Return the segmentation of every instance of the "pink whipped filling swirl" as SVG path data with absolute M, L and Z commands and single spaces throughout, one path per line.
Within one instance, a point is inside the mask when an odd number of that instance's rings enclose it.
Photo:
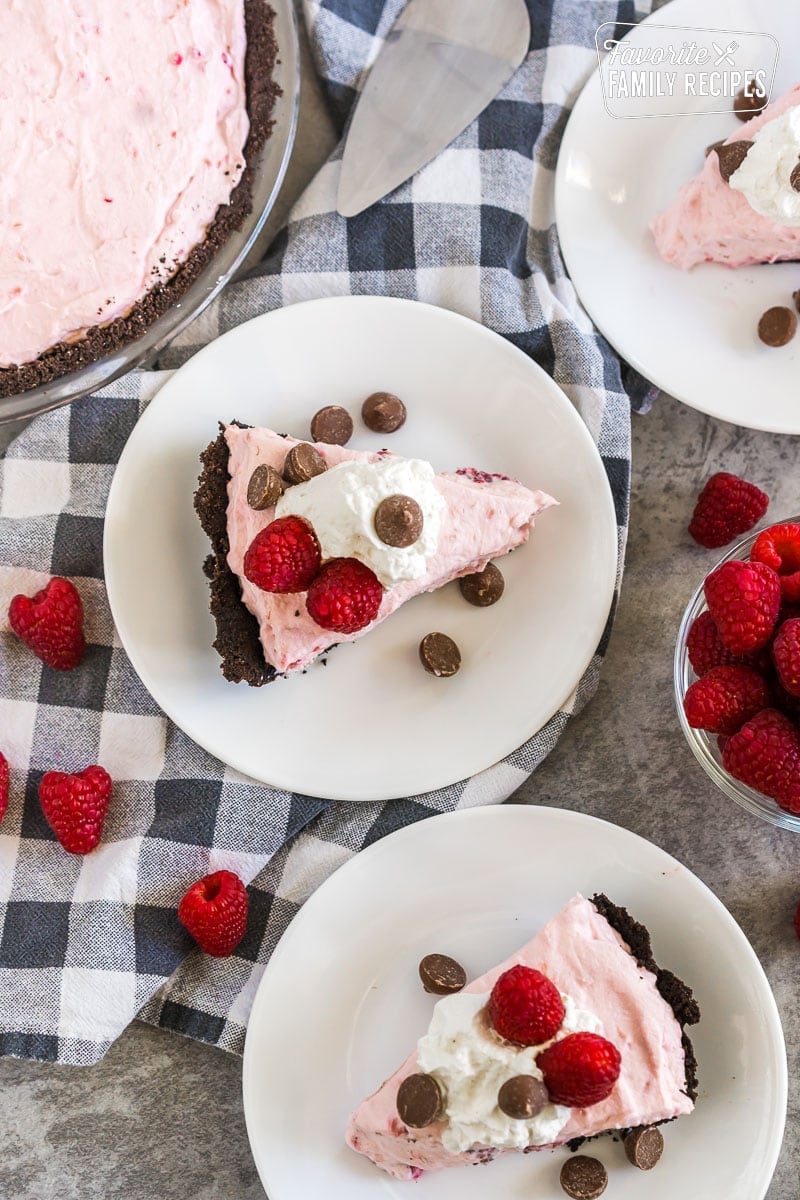
M 57 0 L 22 3 L 0 0 L 0 43 L 3 47 L 3 69 L 0 75 L 0 198 L 4 235 L 0 243 L 0 367 L 30 362 L 51 346 L 125 314 L 159 279 L 167 278 L 201 240 L 219 205 L 225 203 L 243 168 L 242 151 L 248 130 L 244 72 L 246 42 L 243 0 L 77 0 L 69 5 Z

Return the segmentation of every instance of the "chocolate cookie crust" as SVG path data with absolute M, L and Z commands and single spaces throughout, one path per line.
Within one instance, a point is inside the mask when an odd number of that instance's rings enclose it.
M 692 1044 L 685 1031 L 685 1026 L 696 1024 L 700 1018 L 700 1010 L 691 988 L 668 970 L 660 968 L 653 957 L 650 935 L 647 929 L 630 915 L 626 909 L 613 904 L 603 893 L 591 896 L 591 901 L 600 913 L 628 946 L 638 965 L 655 975 L 658 991 L 671 1008 L 682 1030 L 682 1042 L 685 1055 L 686 1093 L 693 1102 L 697 1100 L 697 1063 Z
M 271 79 L 278 51 L 273 32 L 275 12 L 264 0 L 244 0 L 246 35 L 245 75 L 249 132 L 243 151 L 245 168 L 227 203 L 219 206 L 202 242 L 198 243 L 171 277 L 156 284 L 123 316 L 105 325 L 93 326 L 74 342 L 60 342 L 29 363 L 0 369 L 0 396 L 15 395 L 74 371 L 137 339 L 177 301 L 207 266 L 230 235 L 241 227 L 252 208 L 254 174 L 253 161 L 266 142 L 273 128 L 273 108 L 281 90 Z
M 239 581 L 227 564 L 229 545 L 227 530 L 227 495 L 229 450 L 224 437 L 224 427 L 220 423 L 220 433 L 200 456 L 202 467 L 198 489 L 194 497 L 194 507 L 204 531 L 211 541 L 213 552 L 205 561 L 204 570 L 210 582 L 210 610 L 216 625 L 217 635 L 213 645 L 222 659 L 221 668 L 224 677 L 231 682 L 244 682 L 257 688 L 277 677 L 274 668 L 265 661 L 259 638 L 258 622 L 242 602 Z

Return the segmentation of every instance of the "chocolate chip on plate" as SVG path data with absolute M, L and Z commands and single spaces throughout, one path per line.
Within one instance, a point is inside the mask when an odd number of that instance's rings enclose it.
M 707 159 L 708 155 L 725 144 L 725 139 L 722 139 L 714 143 L 710 144 L 705 148 L 704 155 Z
M 650 1170 L 656 1166 L 663 1154 L 664 1144 L 663 1136 L 658 1128 L 651 1126 L 633 1129 L 624 1137 L 624 1148 L 627 1158 L 633 1165 L 642 1170 Z
M 249 506 L 255 510 L 260 511 L 275 505 L 285 489 L 285 483 L 277 471 L 271 465 L 261 464 L 254 469 L 249 481 L 247 491 L 247 499 Z
M 800 313 L 800 288 L 793 293 L 793 298 L 795 305 Z
M 398 1089 L 396 1106 L 399 1117 L 408 1126 L 415 1128 L 424 1128 L 432 1124 L 440 1117 L 443 1107 L 443 1095 L 438 1081 L 430 1074 L 416 1073 L 405 1078 Z
M 284 464 L 284 477 L 292 484 L 304 483 L 321 474 L 327 469 L 327 465 L 321 454 L 310 443 L 298 443 L 289 451 Z
M 438 677 L 449 677 L 457 673 L 461 665 L 461 656 L 458 646 L 448 635 L 438 632 L 431 632 L 422 639 L 419 648 L 419 656 L 422 664 L 428 672 Z
M 311 435 L 314 441 L 344 446 L 349 440 L 353 433 L 353 420 L 349 413 L 342 406 L 332 405 L 321 408 L 312 418 L 310 428 Z
M 798 321 L 797 314 L 790 308 L 783 306 L 776 306 L 769 309 L 763 314 L 758 323 L 758 335 L 761 341 L 771 347 L 782 347 L 791 341 L 797 330 Z
M 766 106 L 767 100 L 766 95 L 759 94 L 753 80 L 747 84 L 736 94 L 733 104 L 733 110 L 736 116 L 742 121 L 747 121 L 762 111 Z
M 754 142 L 747 140 L 739 140 L 731 143 L 724 143 L 715 147 L 719 162 L 719 169 L 723 180 L 727 183 L 735 171 L 741 166 Z
M 793 168 L 793 169 L 790 175 L 790 185 L 795 191 L 800 192 L 800 162 Z
M 543 1082 L 531 1075 L 518 1075 L 505 1081 L 499 1090 L 497 1102 L 501 1111 L 512 1118 L 521 1120 L 534 1118 L 544 1109 L 549 1102 L 548 1092 Z
M 406 548 L 414 544 L 419 538 L 422 532 L 424 521 L 423 513 L 418 503 L 411 497 L 401 494 L 396 494 L 382 499 L 375 512 L 374 521 L 375 532 L 384 544 L 397 548 Z
M 431 953 L 422 958 L 419 964 L 419 975 L 426 992 L 438 995 L 450 995 L 458 992 L 466 985 L 466 973 L 463 967 L 454 959 L 441 953 Z
M 576 1155 L 563 1164 L 560 1175 L 560 1183 L 565 1193 L 574 1200 L 595 1200 L 602 1195 L 606 1188 L 608 1180 L 606 1169 L 600 1161 L 586 1155 Z
M 364 422 L 371 431 L 379 433 L 391 433 L 400 428 L 406 421 L 407 413 L 404 403 L 394 394 L 387 392 L 374 392 L 364 402 L 362 408 L 362 417 Z
M 491 562 L 482 571 L 462 577 L 459 581 L 459 587 L 464 598 L 472 605 L 479 607 L 487 607 L 492 605 L 500 599 L 504 591 L 504 578 L 499 568 Z

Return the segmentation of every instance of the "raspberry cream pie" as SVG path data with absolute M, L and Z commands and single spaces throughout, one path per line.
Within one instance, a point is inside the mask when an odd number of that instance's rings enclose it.
M 726 141 L 712 147 L 699 174 L 681 188 L 672 206 L 653 220 L 651 227 L 659 255 L 668 262 L 684 270 L 704 262 L 720 263 L 732 267 L 800 258 L 800 84 L 741 127 Z
M 203 471 L 194 504 L 214 551 L 205 564 L 211 583 L 211 610 L 217 626 L 216 644 L 225 678 L 258 686 L 277 676 L 303 670 L 333 644 L 358 639 L 411 598 L 483 569 L 488 562 L 527 542 L 536 515 L 556 502 L 549 496 L 506 477 L 472 469 L 436 474 L 429 463 L 381 451 L 376 453 L 353 450 L 337 444 L 300 442 L 265 428 L 249 428 L 228 424 L 202 455 Z
M 692 1112 L 696 1096 L 696 1062 L 684 1026 L 696 1023 L 700 1014 L 689 987 L 654 962 L 648 930 L 601 894 L 589 901 L 577 894 L 525 947 L 456 993 L 437 1001 L 429 1027 L 406 1062 L 352 1113 L 347 1130 L 347 1143 L 391 1176 L 403 1180 L 418 1178 L 423 1172 L 491 1160 L 504 1151 L 534 1151 L 607 1132 L 651 1126 Z
M 268 137 L 277 89 L 271 79 L 276 53 L 272 30 L 274 14 L 265 0 L 139 0 L 134 4 L 89 0 L 70 5 L 58 0 L 19 4 L 0 2 L 0 38 L 4 47 L 0 149 L 3 165 L 1 185 L 4 236 L 0 245 L 0 395 L 15 394 L 91 362 L 141 335 L 148 325 L 172 306 L 250 211 L 254 156 Z

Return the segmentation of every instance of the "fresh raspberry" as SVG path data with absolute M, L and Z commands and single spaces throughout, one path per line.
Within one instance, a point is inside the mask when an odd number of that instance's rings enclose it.
M 776 801 L 783 807 L 800 813 L 800 737 L 791 721 L 782 713 L 770 708 L 762 710 L 729 739 L 723 750 L 723 766 L 733 777 Z
M 751 654 L 767 644 L 777 621 L 780 605 L 781 590 L 778 575 L 763 563 L 733 560 L 723 564 L 706 578 L 704 587 L 707 606 L 716 624 L 722 641 L 726 648 L 737 654 Z
M 715 667 L 703 677 L 694 682 L 687 690 L 683 703 L 685 715 L 691 727 L 725 735 L 732 735 L 748 720 L 770 704 L 771 698 L 769 686 L 761 675 L 751 667 L 737 665 Z
M 81 662 L 85 649 L 82 602 L 72 582 L 60 577 L 53 577 L 46 586 L 32 597 L 17 594 L 11 601 L 8 614 L 11 627 L 20 639 L 47 665 L 57 670 L 67 671 L 74 668 Z
M 309 614 L 322 628 L 342 634 L 354 633 L 367 626 L 376 618 L 383 597 L 383 589 L 373 570 L 354 558 L 335 558 L 326 562 L 308 590 L 306 601 Z
M 772 644 L 772 655 L 780 682 L 785 690 L 792 696 L 800 696 L 800 619 L 794 618 L 783 622 Z
M 0 751 L 0 821 L 1 823 L 8 806 L 9 790 L 9 768 L 8 763 L 4 755 Z
M 319 571 L 321 559 L 319 542 L 311 525 L 299 517 L 291 515 L 274 520 L 255 536 L 244 556 L 244 573 L 247 579 L 262 590 L 272 593 L 285 594 L 305 591 Z
M 776 571 L 780 578 L 782 593 L 786 600 L 792 602 L 800 602 L 800 523 L 785 523 L 772 526 L 758 534 L 752 547 L 750 557 L 752 561 L 762 562 Z
M 715 667 L 746 662 L 746 656 L 735 655 L 725 647 L 720 637 L 715 621 L 709 611 L 703 611 L 692 624 L 687 635 L 687 650 L 690 663 L 696 675 L 702 677 Z
M 248 897 L 244 884 L 236 874 L 227 870 L 221 870 L 204 877 L 188 889 L 180 901 L 178 915 L 180 921 L 203 950 L 214 957 L 226 957 L 231 955 L 242 939 L 246 928 L 248 909 Z
M 710 549 L 722 547 L 754 527 L 766 512 L 769 504 L 769 497 L 754 485 L 730 473 L 720 472 L 710 477 L 700 493 L 688 528 L 691 536 L 701 545 Z
M 77 774 L 68 774 L 56 771 L 46 772 L 39 785 L 39 796 L 44 815 L 64 849 L 73 854 L 87 854 L 96 847 L 100 840 L 113 782 L 105 769 L 93 764 Z
M 561 996 L 554 984 L 540 971 L 518 964 L 501 975 L 493 986 L 488 1005 L 489 1015 L 494 1028 L 500 1036 L 513 1043 L 523 1046 L 539 1045 L 553 1038 L 563 1023 L 565 1011 Z
M 552 1103 L 578 1108 L 586 1108 L 608 1098 L 619 1077 L 621 1066 L 621 1057 L 617 1047 L 601 1036 L 590 1032 L 580 1032 L 571 1034 L 557 1041 L 537 1056 L 536 1063 L 542 1073 Z

